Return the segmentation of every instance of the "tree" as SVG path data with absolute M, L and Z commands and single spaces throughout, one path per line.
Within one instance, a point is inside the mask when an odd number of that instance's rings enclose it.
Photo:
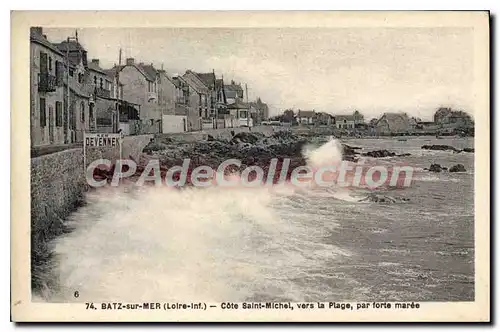
M 378 121 L 378 120 L 377 118 L 373 118 L 369 121 L 369 125 L 373 127 L 375 126 Z
M 284 111 L 283 116 L 283 122 L 290 122 L 290 123 L 294 122 L 295 119 L 295 115 L 293 110 L 292 109 L 288 109 Z

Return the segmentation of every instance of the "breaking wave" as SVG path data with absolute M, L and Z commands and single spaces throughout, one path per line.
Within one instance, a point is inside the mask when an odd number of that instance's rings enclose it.
M 315 219 L 310 214 L 318 211 L 308 193 L 301 193 L 288 186 L 266 187 L 253 189 L 239 188 L 228 190 L 220 187 L 175 189 L 167 187 L 141 187 L 124 186 L 97 189 L 87 195 L 87 204 L 72 215 L 67 222 L 75 228 L 73 232 L 57 239 L 54 243 L 60 287 L 47 300 L 52 302 L 119 301 L 211 301 L 320 300 L 325 298 L 325 289 L 316 283 L 298 282 L 312 278 L 341 256 L 350 254 L 325 240 L 336 226 L 334 207 L 325 206 Z M 310 148 L 306 152 L 311 168 L 330 163 L 340 162 L 341 154 L 338 142 L 331 140 L 317 149 Z M 340 199 L 351 200 L 350 195 L 339 194 Z M 80 297 L 73 297 L 76 290 Z

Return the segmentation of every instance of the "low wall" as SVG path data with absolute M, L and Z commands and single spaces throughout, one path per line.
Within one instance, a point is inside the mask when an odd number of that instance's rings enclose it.
M 79 147 L 31 158 L 31 218 L 33 227 L 44 229 L 47 223 L 57 218 L 64 219 L 75 207 L 83 197 L 83 193 L 87 190 L 87 186 L 84 175 L 83 147 Z M 122 154 L 124 158 L 131 156 L 137 161 L 143 149 L 152 139 L 154 135 L 142 135 L 125 137 L 122 145 Z M 119 158 L 119 149 L 114 148 L 103 151 L 96 150 L 87 152 L 87 164 L 92 160 L 104 158 L 114 161 Z
M 82 198 L 85 187 L 83 167 L 83 153 L 81 148 L 76 148 L 45 155 L 31 159 L 31 211 L 32 231 L 42 230 L 52 222 L 59 218 L 65 218 L 75 206 Z

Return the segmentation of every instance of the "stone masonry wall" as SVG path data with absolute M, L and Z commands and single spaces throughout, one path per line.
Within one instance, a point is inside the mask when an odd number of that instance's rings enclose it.
M 44 229 L 45 223 L 56 218 L 64 219 L 75 207 L 83 198 L 83 194 L 87 190 L 87 186 L 84 175 L 83 154 L 83 148 L 75 148 L 41 156 L 31 159 L 31 218 L 33 227 Z M 149 143 L 153 135 L 142 135 L 138 136 L 128 136 L 124 138 L 122 154 L 125 159 L 129 156 L 137 160 L 144 147 Z M 103 158 L 112 160 L 114 162 L 119 156 L 119 149 L 89 152 L 87 156 L 87 164 L 92 160 Z

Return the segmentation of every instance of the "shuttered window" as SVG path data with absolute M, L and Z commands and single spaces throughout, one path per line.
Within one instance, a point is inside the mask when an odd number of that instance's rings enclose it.
M 57 101 L 55 105 L 56 107 L 56 127 L 62 127 L 62 103 L 59 101 Z
M 60 61 L 56 61 L 55 74 L 58 86 L 62 86 L 63 85 L 64 69 L 64 63 L 63 63 Z
M 85 122 L 85 107 L 84 102 L 81 102 L 80 109 L 81 107 L 81 122 Z
M 45 98 L 40 98 L 40 125 L 41 127 L 45 127 L 46 125 L 46 102 Z
M 43 73 L 47 73 L 48 71 L 48 58 L 47 53 L 43 52 L 40 52 L 40 72 Z

